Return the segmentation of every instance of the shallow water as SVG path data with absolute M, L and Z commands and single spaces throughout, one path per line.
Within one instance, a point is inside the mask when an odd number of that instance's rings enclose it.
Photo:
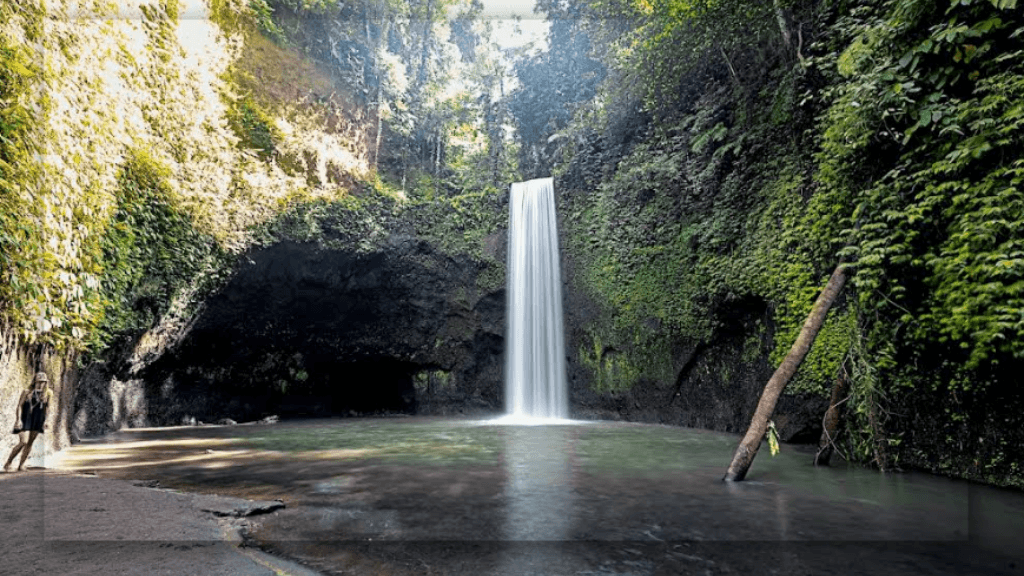
M 326 570 L 365 573 L 442 573 L 630 574 L 759 572 L 776 565 L 807 573 L 1022 574 L 1019 557 L 1024 549 L 1024 495 L 918 473 L 887 475 L 855 467 L 813 468 L 809 450 L 787 446 L 774 458 L 764 448 L 743 483 L 720 482 L 738 439 L 736 435 L 665 426 L 602 422 L 510 427 L 490 421 L 406 418 L 309 420 L 274 425 L 131 430 L 76 446 L 64 456 L 64 467 L 132 478 L 159 479 L 164 485 L 260 498 L 281 497 L 289 507 L 269 518 L 253 536 L 261 544 Z

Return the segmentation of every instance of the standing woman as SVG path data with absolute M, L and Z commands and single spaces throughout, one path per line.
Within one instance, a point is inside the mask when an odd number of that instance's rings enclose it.
M 23 392 L 17 404 L 17 418 L 13 432 L 19 435 L 19 442 L 12 450 L 9 457 L 4 466 L 4 471 L 9 471 L 11 463 L 21 450 L 22 454 L 17 471 L 22 471 L 37 435 L 43 432 L 46 418 L 46 411 L 53 392 L 48 388 L 49 380 L 45 372 L 37 372 L 35 376 L 31 387 Z

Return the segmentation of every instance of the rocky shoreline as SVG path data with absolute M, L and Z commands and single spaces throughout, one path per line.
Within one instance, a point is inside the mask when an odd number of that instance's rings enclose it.
M 5 497 L 0 502 L 0 536 L 6 545 L 0 548 L 0 562 L 6 575 L 21 576 L 40 574 L 90 575 L 95 574 L 175 575 L 190 574 L 263 576 L 317 576 L 316 572 L 290 561 L 261 551 L 248 545 L 245 534 L 258 523 L 261 514 L 271 514 L 285 506 L 281 501 L 257 501 L 230 497 L 182 492 L 159 487 L 159 482 L 122 480 L 68 472 L 60 469 L 31 467 L 25 472 L 0 474 L 0 489 Z

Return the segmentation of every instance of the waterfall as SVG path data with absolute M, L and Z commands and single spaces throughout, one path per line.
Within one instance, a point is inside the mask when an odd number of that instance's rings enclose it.
M 564 347 L 561 279 L 553 184 L 552 177 L 511 184 L 508 259 L 507 310 L 508 320 L 506 358 L 506 409 L 511 417 L 559 419 L 568 417 L 568 399 Z

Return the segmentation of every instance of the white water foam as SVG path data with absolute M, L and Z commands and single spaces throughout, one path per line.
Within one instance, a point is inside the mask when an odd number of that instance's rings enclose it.
M 478 423 L 484 425 L 530 426 L 567 425 L 576 425 L 589 424 L 593 422 L 582 420 L 573 420 L 565 418 L 558 418 L 536 417 L 509 414 L 504 416 L 491 419 L 476 421 Z

